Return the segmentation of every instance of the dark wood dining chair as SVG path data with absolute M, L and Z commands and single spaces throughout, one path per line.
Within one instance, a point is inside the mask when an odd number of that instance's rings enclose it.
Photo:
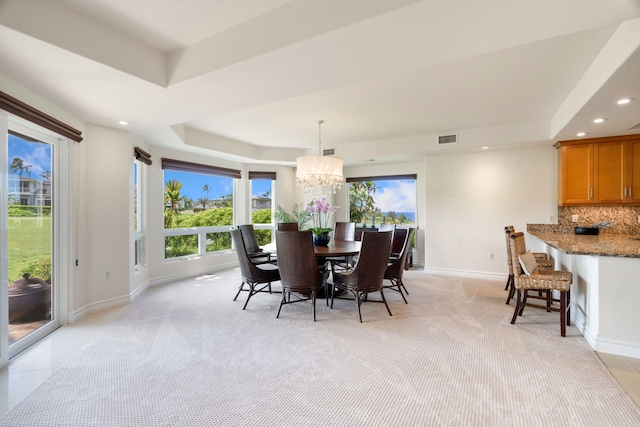
M 244 242 L 247 253 L 253 263 L 267 263 L 276 262 L 276 260 L 272 258 L 272 254 L 259 247 L 254 228 L 252 224 L 238 225 L 238 227 L 241 232 L 242 238 Z
M 277 225 L 277 230 L 282 231 L 297 231 L 299 230 L 299 226 L 297 222 L 278 222 Z
M 334 240 L 338 240 L 355 241 L 355 237 L 356 227 L 354 222 L 336 222 L 333 236 Z M 352 256 L 344 256 L 340 257 L 330 257 L 326 259 L 330 264 L 331 270 L 348 268 L 352 263 Z
M 396 224 L 384 223 L 378 227 L 378 231 L 394 231 L 396 228 Z
M 412 247 L 411 242 L 415 228 L 403 229 L 397 228 L 394 233 L 394 241 L 397 236 L 403 235 L 403 245 L 398 256 L 394 256 L 393 251 L 384 275 L 384 279 L 390 281 L 390 285 L 385 285 L 385 287 L 399 292 L 406 304 L 407 302 L 404 293 L 409 294 L 402 280 L 407 260 L 408 254 Z
M 249 294 L 242 310 L 244 310 L 252 296 L 268 288 L 271 293 L 271 283 L 280 280 L 280 274 L 277 266 L 270 263 L 257 264 L 252 261 L 247 252 L 240 228 L 235 228 L 230 231 L 239 261 L 242 279 L 240 286 L 233 300 L 235 301 L 242 291 L 247 291 Z
M 335 287 L 353 293 L 357 304 L 358 314 L 360 322 L 362 322 L 361 307 L 362 302 L 368 301 L 367 297 L 369 293 L 379 292 L 388 312 L 391 317 L 392 315 L 384 295 L 383 286 L 384 274 L 387 267 L 391 245 L 392 236 L 393 232 L 364 233 L 362 237 L 362 244 L 359 256 L 355 264 L 352 269 L 344 271 L 334 271 L 333 279 Z M 331 306 L 333 309 L 334 297 L 335 292 L 332 292 Z
M 339 240 L 355 241 L 355 231 L 356 227 L 354 222 L 336 222 L 334 232 L 334 239 Z
M 328 293 L 326 286 L 329 271 L 326 267 L 326 263 L 322 265 L 318 265 L 317 259 L 314 251 L 313 236 L 311 231 L 289 231 L 277 230 L 276 235 L 276 244 L 278 256 L 282 261 L 279 265 L 282 288 L 282 297 L 276 318 L 278 319 L 283 305 L 301 302 L 311 302 L 313 309 L 313 320 L 316 321 L 316 299 L 318 290 L 325 288 L 326 301 L 328 306 Z M 290 299 L 293 294 L 294 300 Z

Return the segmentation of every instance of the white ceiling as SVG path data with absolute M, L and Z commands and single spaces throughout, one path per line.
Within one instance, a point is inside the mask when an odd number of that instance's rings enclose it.
M 30 88 L 85 121 L 112 127 L 126 119 L 130 131 L 151 144 L 243 162 L 291 164 L 299 154 L 317 151 L 319 118 L 325 121 L 322 128 L 323 148 L 335 148 L 348 166 L 372 159 L 380 162 L 403 161 L 444 151 L 474 151 L 485 145 L 497 149 L 575 139 L 579 130 L 591 137 L 639 133 L 640 113 L 640 0 L 539 0 L 488 0 L 480 2 L 457 0 L 0 0 L 0 74 Z M 437 134 L 458 132 L 460 144 L 444 147 L 436 145 Z M 636 101 L 621 108 L 613 103 L 619 97 L 633 97 Z M 598 126 L 590 122 L 597 115 L 608 119 Z

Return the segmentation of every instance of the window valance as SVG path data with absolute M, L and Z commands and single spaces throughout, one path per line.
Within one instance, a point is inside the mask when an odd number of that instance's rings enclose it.
M 276 172 L 267 172 L 253 171 L 249 171 L 248 174 L 250 180 L 255 179 L 276 180 Z
M 241 171 L 233 169 L 225 168 L 209 165 L 188 162 L 174 159 L 163 158 L 161 159 L 162 165 L 162 169 L 168 169 L 176 171 L 213 175 L 233 178 L 236 179 L 241 179 Z
M 22 102 L 1 91 L 0 92 L 0 109 L 4 110 L 19 117 L 43 127 L 44 128 L 77 142 L 82 141 L 82 132 L 42 112 L 41 111 Z
M 145 151 L 138 147 L 134 147 L 134 155 L 136 159 L 148 165 L 152 165 L 151 155 Z
M 398 175 L 378 176 L 362 177 L 346 178 L 346 182 L 356 182 L 377 181 L 398 180 L 413 179 L 417 179 L 417 174 L 408 174 L 404 175 Z

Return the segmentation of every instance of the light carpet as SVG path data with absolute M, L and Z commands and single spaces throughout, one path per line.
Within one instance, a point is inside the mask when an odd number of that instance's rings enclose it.
M 280 294 L 256 294 L 245 311 L 241 310 L 246 293 L 233 303 L 240 272 L 233 270 L 151 288 L 0 421 L 0 426 L 425 426 L 640 426 L 640 409 L 607 370 L 574 326 L 569 328 L 567 338 L 560 337 L 558 314 L 528 308 L 515 326 L 509 323 L 513 307 L 505 305 L 504 282 L 433 276 L 416 269 L 405 273 L 409 304 L 404 304 L 397 293 L 387 292 L 393 317 L 388 316 L 383 304 L 371 302 L 363 304 L 363 323 L 359 324 L 354 301 L 337 300 L 332 311 L 318 300 L 318 322 L 313 322 L 309 304 L 285 305 L 279 320 L 275 318 Z

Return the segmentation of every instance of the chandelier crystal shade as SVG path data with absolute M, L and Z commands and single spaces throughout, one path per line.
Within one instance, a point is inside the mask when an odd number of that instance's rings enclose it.
M 297 158 L 296 180 L 299 188 L 304 189 L 305 192 L 311 192 L 316 188 L 328 189 L 334 193 L 340 188 L 344 180 L 343 173 L 343 159 L 333 156 L 323 156 L 321 142 L 321 127 L 323 120 L 318 121 L 319 127 L 319 151 L 317 156 L 302 156 Z

